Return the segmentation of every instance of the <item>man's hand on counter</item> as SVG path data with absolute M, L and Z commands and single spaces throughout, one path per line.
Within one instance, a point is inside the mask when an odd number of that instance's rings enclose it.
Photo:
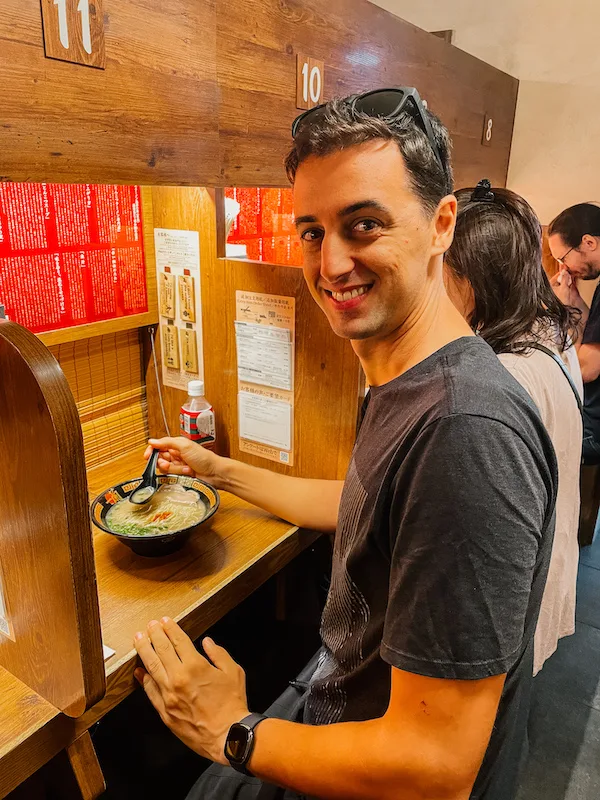
M 145 633 L 139 631 L 135 636 L 134 645 L 145 667 L 136 669 L 135 675 L 165 724 L 189 747 L 200 755 L 222 764 L 228 763 L 224 755 L 224 745 L 230 726 L 248 715 L 244 671 L 225 650 L 206 637 L 202 642 L 207 658 L 199 653 L 190 639 L 174 621 L 165 617 L 160 622 L 151 620 Z

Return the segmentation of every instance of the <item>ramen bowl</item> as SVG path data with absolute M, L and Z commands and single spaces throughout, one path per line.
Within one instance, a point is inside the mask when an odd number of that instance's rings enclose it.
M 205 508 L 205 516 L 192 524 L 179 530 L 149 534 L 127 534 L 117 532 L 110 527 L 106 518 L 116 504 L 128 498 L 142 482 L 142 478 L 137 478 L 115 485 L 98 496 L 91 505 L 91 517 L 93 522 L 100 530 L 115 537 L 129 547 L 138 555 L 152 557 L 162 556 L 175 552 L 183 546 L 191 534 L 215 514 L 220 504 L 219 494 L 212 486 L 198 479 L 187 476 L 159 475 L 156 480 L 159 488 L 165 485 L 177 485 L 197 493 L 200 504 Z

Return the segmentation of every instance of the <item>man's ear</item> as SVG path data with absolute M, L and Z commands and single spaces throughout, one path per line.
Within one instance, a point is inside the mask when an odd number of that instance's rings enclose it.
M 446 253 L 453 241 L 457 212 L 457 201 L 455 195 L 448 195 L 441 200 L 436 211 L 435 216 L 434 234 L 432 245 L 432 255 L 438 255 Z
M 588 252 L 592 252 L 598 249 L 599 244 L 598 243 L 598 238 L 593 236 L 589 234 L 585 234 L 582 239 L 582 244 Z

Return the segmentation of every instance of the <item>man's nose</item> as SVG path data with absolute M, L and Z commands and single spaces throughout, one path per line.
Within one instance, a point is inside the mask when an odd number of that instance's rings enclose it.
M 321 277 L 333 285 L 339 282 L 354 269 L 354 261 L 349 243 L 345 242 L 343 238 L 336 234 L 326 234 L 323 239 L 321 250 L 321 264 L 320 271 Z

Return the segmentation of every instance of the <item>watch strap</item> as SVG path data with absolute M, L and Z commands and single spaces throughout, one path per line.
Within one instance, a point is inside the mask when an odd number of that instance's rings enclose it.
M 264 715 L 259 713 L 251 713 L 238 722 L 253 730 L 256 726 L 260 722 L 268 718 Z
M 225 748 L 225 754 L 232 768 L 245 775 L 253 777 L 252 773 L 248 770 L 246 765 L 252 754 L 254 747 L 254 740 L 252 740 L 251 746 L 249 749 L 243 762 L 239 763 L 230 760 L 227 754 L 227 745 Z M 247 727 L 252 733 L 258 724 L 268 718 L 264 715 L 259 713 L 250 713 L 236 724 Z

